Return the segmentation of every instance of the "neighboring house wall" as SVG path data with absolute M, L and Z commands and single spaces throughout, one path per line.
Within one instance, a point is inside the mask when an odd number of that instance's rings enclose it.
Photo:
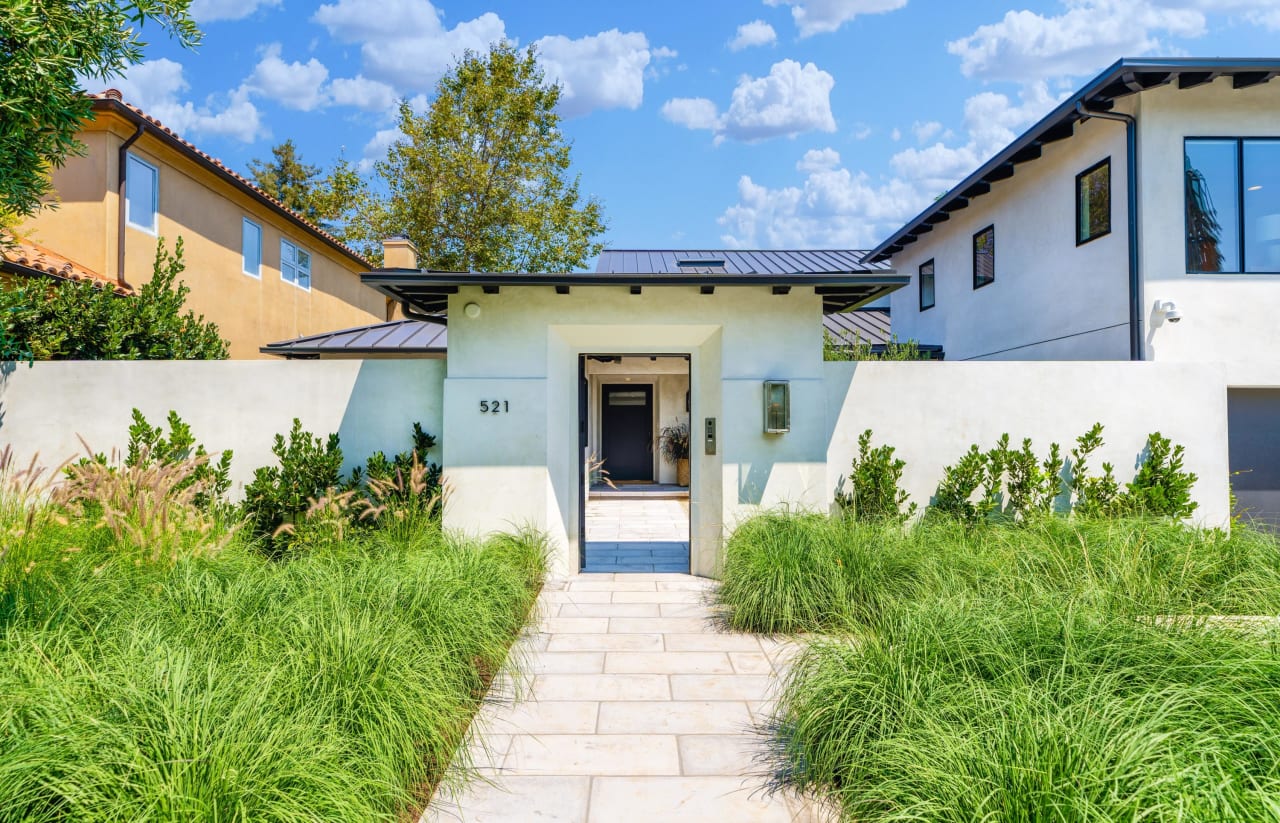
M 1280 137 L 1280 81 L 1238 90 L 1225 77 L 1204 86 L 1183 90 L 1170 86 L 1147 91 L 1141 95 L 1139 143 L 1142 202 L 1142 264 L 1148 359 L 1182 361 L 1222 361 L 1227 363 L 1232 386 L 1279 385 L 1273 373 L 1280 346 L 1280 274 L 1188 274 L 1186 262 L 1184 139 L 1188 137 Z M 1154 306 L 1160 301 L 1174 301 L 1184 318 L 1177 324 L 1160 323 Z
M 987 450 L 1006 432 L 1015 448 L 1028 436 L 1043 460 L 1052 441 L 1059 443 L 1065 458 L 1079 436 L 1097 422 L 1103 423 L 1105 445 L 1090 461 L 1092 471 L 1100 474 L 1103 461 L 1113 463 L 1118 482 L 1131 481 L 1150 433 L 1157 431 L 1185 448 L 1185 468 L 1199 476 L 1191 492 L 1199 504 L 1192 520 L 1211 527 L 1223 526 L 1229 517 L 1227 427 L 1227 394 L 1222 364 L 1083 363 L 825 363 L 828 404 L 828 485 L 834 488 L 849 473 L 860 433 L 871 428 L 874 445 L 889 444 L 906 464 L 901 484 L 922 509 L 928 504 L 947 466 L 955 463 L 973 443 Z
M 278 464 L 271 450 L 276 433 L 287 435 L 296 416 L 312 434 L 339 433 L 347 472 L 378 449 L 392 455 L 410 448 L 412 424 L 419 421 L 427 432 L 441 438 L 445 363 L 441 360 L 213 362 L 204 361 L 36 363 L 33 368 L 19 367 L 0 380 L 0 448 L 13 447 L 17 464 L 24 466 L 35 456 L 48 468 L 85 455 L 80 437 L 96 452 L 107 454 L 127 447 L 132 408 L 139 408 L 152 424 L 162 423 L 171 409 L 189 423 L 197 441 L 213 452 L 233 450 L 231 495 L 238 500 L 257 467 Z M 429 459 L 440 461 L 439 445 Z
M 125 223 L 125 280 L 136 287 L 150 280 L 158 238 L 162 236 L 171 252 L 178 236 L 183 238 L 185 267 L 182 279 L 191 289 L 186 306 L 219 326 L 222 336 L 230 342 L 232 358 L 258 358 L 261 345 L 294 337 L 386 320 L 386 299 L 359 281 L 359 274 L 368 268 L 362 261 L 302 229 L 277 210 L 267 206 L 149 134 L 144 134 L 129 151 L 158 169 L 158 231 L 154 233 Z M 102 275 L 117 276 L 119 198 L 117 192 L 119 147 L 135 132 L 132 124 L 110 113 L 102 113 L 80 135 L 88 150 L 85 156 L 71 158 L 52 174 L 58 208 L 45 210 L 19 229 L 19 233 Z M 311 254 L 311 289 L 307 290 L 281 279 L 281 240 L 282 236 Z M 261 261 L 260 278 L 243 273 L 242 228 L 245 217 L 261 228 Z
M 1092 120 L 1078 127 L 1074 137 L 1044 145 L 1042 157 L 1016 166 L 1014 177 L 992 184 L 991 192 L 977 197 L 891 260 L 898 273 L 912 276 L 912 283 L 890 295 L 893 333 L 898 339 L 944 345 L 947 360 L 986 359 L 1023 360 L 1057 359 L 1128 360 L 1128 296 L 1125 129 L 1121 123 Z M 1076 246 L 1075 197 L 1076 175 L 1109 156 L 1111 160 L 1112 233 L 1082 245 Z M 973 235 L 991 224 L 995 227 L 995 281 L 975 290 L 973 286 Z M 919 267 L 931 258 L 935 264 L 935 307 L 922 311 L 919 307 Z

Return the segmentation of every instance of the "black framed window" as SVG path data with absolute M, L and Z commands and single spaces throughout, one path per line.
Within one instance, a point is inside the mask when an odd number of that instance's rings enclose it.
M 1184 143 L 1186 267 L 1187 273 L 1280 273 L 1280 138 L 1187 138 Z
M 919 265 L 919 310 L 923 311 L 935 307 L 935 265 L 933 259 Z
M 1077 246 L 1111 233 L 1111 173 L 1110 156 L 1076 176 L 1076 242 Z
M 995 237 L 994 226 L 989 226 L 973 235 L 973 288 L 978 289 L 995 281 Z

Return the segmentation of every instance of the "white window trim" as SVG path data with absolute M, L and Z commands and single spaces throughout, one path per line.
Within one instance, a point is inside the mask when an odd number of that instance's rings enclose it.
M 152 196 L 155 207 L 152 217 L 152 224 L 148 226 L 135 221 L 132 215 L 128 196 L 129 188 L 135 181 L 129 180 L 126 173 L 125 209 L 127 225 L 155 236 L 158 235 L 159 201 L 159 170 L 157 166 L 145 160 L 130 151 L 126 159 L 126 164 L 133 160 L 147 167 L 153 172 L 152 181 Z
M 299 284 L 295 275 L 295 279 L 291 280 L 285 277 L 285 271 L 284 248 L 286 244 L 293 247 L 295 251 L 305 251 L 308 255 L 309 259 L 314 259 L 314 256 L 302 246 L 286 237 L 281 237 L 281 260 L 280 269 L 282 281 L 290 284 L 304 291 L 311 292 L 311 281 L 313 274 L 309 265 L 308 270 L 308 283 L 304 286 Z M 296 263 L 294 267 L 296 271 Z
M 242 273 L 256 279 L 261 279 L 263 260 L 262 262 L 263 233 L 261 225 L 247 218 L 242 218 Z M 245 258 L 244 239 L 244 224 L 253 226 L 258 230 L 257 258 L 257 272 L 250 272 L 244 265 Z

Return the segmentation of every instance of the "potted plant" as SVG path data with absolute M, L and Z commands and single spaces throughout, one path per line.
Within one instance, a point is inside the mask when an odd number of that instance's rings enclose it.
M 688 423 L 682 422 L 671 426 L 663 427 L 660 433 L 660 451 L 663 458 L 668 462 L 675 464 L 677 471 L 677 485 L 686 487 L 690 485 L 690 428 Z

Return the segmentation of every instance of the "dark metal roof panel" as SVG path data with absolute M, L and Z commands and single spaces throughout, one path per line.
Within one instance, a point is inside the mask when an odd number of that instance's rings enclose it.
M 368 354 L 372 355 L 443 354 L 447 347 L 447 329 L 444 325 L 407 319 L 307 336 L 268 344 L 259 350 L 264 353 L 288 357 L 328 354 Z
M 858 340 L 874 345 L 887 344 L 891 338 L 890 315 L 888 309 L 864 309 L 850 312 L 827 314 L 823 319 L 824 329 L 842 341 L 852 343 Z
M 603 274 L 687 274 L 694 273 L 748 275 L 871 273 L 885 272 L 889 269 L 885 263 L 871 263 L 866 260 L 867 252 L 860 250 L 711 250 L 704 249 L 647 250 L 607 249 L 597 259 L 596 272 Z M 682 261 L 723 261 L 723 267 L 680 265 Z
M 1012 169 L 1006 164 L 1022 162 L 1038 157 L 1040 144 L 1069 136 L 1075 123 L 1083 119 L 1077 110 L 1077 103 L 1083 103 L 1087 109 L 1107 110 L 1113 107 L 1115 99 L 1177 81 L 1180 88 L 1189 88 L 1218 77 L 1229 76 L 1248 85 L 1265 82 L 1280 74 L 1280 58 L 1208 59 L 1126 59 L 1114 63 L 967 177 L 896 231 L 867 255 L 868 262 L 885 262 L 915 240 L 916 229 L 938 213 L 954 211 L 968 204 L 968 200 L 990 190 L 990 182 L 1012 177 Z

